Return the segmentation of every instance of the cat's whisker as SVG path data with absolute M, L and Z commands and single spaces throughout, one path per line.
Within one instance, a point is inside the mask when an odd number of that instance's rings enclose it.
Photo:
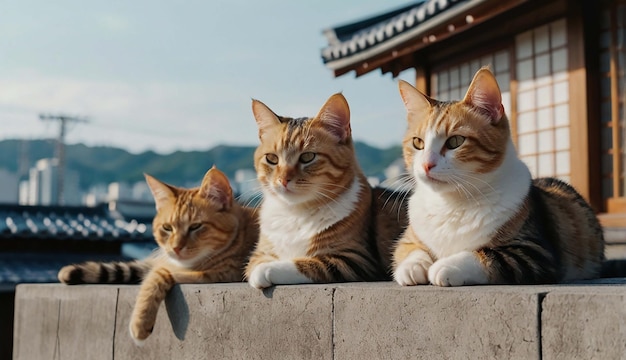
M 406 198 L 410 193 L 413 188 L 413 184 L 409 182 L 402 183 L 395 191 L 386 190 L 391 194 L 386 198 L 384 203 L 382 207 L 383 208 L 387 207 L 388 204 L 393 195 L 397 193 L 402 195 L 401 197 L 393 196 L 394 200 L 393 201 L 392 207 L 398 207 L 398 221 L 400 218 L 399 210 L 400 212 L 403 207 L 402 205 Z M 383 194 L 379 195 L 379 199 L 381 198 Z
M 318 191 L 317 190 L 316 195 L 320 195 L 325 198 L 329 200 L 337 206 L 344 207 L 345 205 L 339 202 L 332 196 L 324 194 L 322 191 Z M 332 211 L 335 216 L 337 216 L 335 209 L 331 207 L 328 201 L 325 201 L 322 205 L 326 207 Z M 337 194 L 331 193 L 332 195 L 336 195 Z
M 463 188 L 470 194 L 472 198 L 476 203 L 478 205 L 480 205 L 480 201 L 473 195 L 476 191 L 484 200 L 489 201 L 489 197 L 487 195 L 483 193 L 481 189 L 471 182 L 463 178 L 458 175 L 450 175 L 455 177 L 456 181 L 460 184 L 462 184 Z M 475 192 L 471 191 L 467 188 L 467 184 L 475 189 Z
M 476 176 L 473 176 L 474 173 L 470 171 L 464 170 L 466 171 L 457 171 L 458 173 L 457 175 L 472 179 L 472 180 L 476 180 L 488 186 L 491 191 L 496 192 L 496 191 L 490 183 Z
M 253 204 L 258 204 L 263 197 L 263 193 L 261 192 L 255 192 L 250 196 L 246 197 L 246 200 L 243 206 L 256 208 L 259 206 L 250 206 Z M 243 198 L 242 197 L 241 195 L 238 199 L 239 199 Z
M 455 186 L 455 188 L 459 194 L 459 195 L 463 195 L 468 200 L 472 200 L 476 203 L 477 207 L 480 203 L 479 202 L 474 196 L 471 191 L 469 191 L 463 183 L 460 178 L 456 178 L 456 176 L 452 175 L 451 176 L 451 181 Z
M 349 190 L 349 187 L 344 186 L 336 184 L 336 183 L 317 182 L 316 182 L 317 185 L 325 186 L 329 186 L 335 188 L 337 188 L 343 190 Z

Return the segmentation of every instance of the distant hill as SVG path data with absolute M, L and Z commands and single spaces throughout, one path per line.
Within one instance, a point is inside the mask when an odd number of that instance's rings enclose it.
M 93 185 L 118 181 L 132 183 L 143 180 L 143 172 L 148 173 L 166 182 L 178 185 L 199 181 L 206 171 L 214 164 L 232 178 L 236 170 L 244 168 L 253 169 L 253 160 L 254 146 L 233 146 L 221 145 L 205 151 L 178 151 L 164 155 L 149 151 L 138 154 L 134 154 L 122 149 L 111 147 L 91 147 L 80 144 L 66 145 L 66 168 L 80 173 L 80 186 L 84 191 Z M 12 172 L 17 172 L 19 159 L 23 157 L 27 159 L 29 168 L 33 166 L 38 159 L 54 157 L 55 142 L 50 140 L 2 140 L 0 144 L 0 168 L 4 168 Z M 401 156 L 401 147 L 397 146 L 382 150 L 357 141 L 355 145 L 359 162 L 366 175 L 371 176 L 380 176 L 388 165 Z

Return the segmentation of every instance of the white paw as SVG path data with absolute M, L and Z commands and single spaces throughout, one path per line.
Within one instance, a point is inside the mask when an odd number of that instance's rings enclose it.
M 456 286 L 482 284 L 488 284 L 488 278 L 483 266 L 472 252 L 465 251 L 436 261 L 428 271 L 428 279 L 433 285 L 442 286 Z
M 312 283 L 312 281 L 304 275 L 298 271 L 295 265 L 292 261 L 272 261 L 274 262 L 262 263 L 253 269 L 248 280 L 249 284 L 253 287 L 260 289 L 266 288 L 276 284 L 291 284 Z
M 418 250 L 413 252 L 402 261 L 394 271 L 394 280 L 402 286 L 410 286 L 422 284 L 428 284 L 428 270 L 432 263 L 430 256 L 421 250 Z
M 253 269 L 249 277 L 248 282 L 252 287 L 259 289 L 270 287 L 272 283 L 270 279 L 270 275 L 271 263 L 261 263 Z
M 140 335 L 140 332 L 141 333 L 145 332 L 140 329 L 140 325 L 137 324 L 136 325 L 132 319 L 129 325 L 129 332 L 132 339 L 137 346 L 142 347 L 144 346 L 147 338 L 150 334 L 150 333 Z M 142 335 L 143 339 L 138 338 Z

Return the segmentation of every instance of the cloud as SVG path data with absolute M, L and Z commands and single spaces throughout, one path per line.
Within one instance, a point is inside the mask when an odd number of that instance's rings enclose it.
M 108 31 L 116 33 L 125 32 L 130 28 L 130 24 L 129 20 L 125 17 L 120 15 L 108 14 L 104 14 L 99 16 L 97 20 L 97 24 L 102 28 Z
M 250 121 L 249 97 L 222 85 L 164 82 L 129 83 L 118 81 L 90 81 L 42 76 L 30 76 L 22 79 L 0 79 L 0 125 L 3 130 L 1 136 L 6 138 L 17 136 L 32 138 L 42 133 L 43 125 L 31 120 L 24 123 L 25 118 L 37 119 L 39 113 L 60 113 L 89 118 L 91 124 L 76 124 L 68 135 L 68 141 L 119 146 L 135 151 L 141 151 L 149 148 L 164 152 L 180 149 L 204 149 L 223 143 L 256 143 L 256 129 Z

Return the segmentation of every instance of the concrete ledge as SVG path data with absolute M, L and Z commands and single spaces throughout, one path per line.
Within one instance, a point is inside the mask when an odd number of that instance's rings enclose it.
M 330 359 L 488 358 L 529 359 L 622 358 L 626 352 L 626 279 L 608 280 L 556 286 L 483 286 L 452 288 L 439 288 L 431 286 L 401 287 L 393 283 L 363 283 L 279 286 L 261 292 L 243 284 L 180 285 L 174 288 L 161 308 L 154 332 L 142 348 L 132 342 L 127 329 L 138 286 L 97 285 L 69 286 L 57 284 L 35 285 L 24 284 L 17 287 L 15 313 L 14 360 L 49 359 Z

